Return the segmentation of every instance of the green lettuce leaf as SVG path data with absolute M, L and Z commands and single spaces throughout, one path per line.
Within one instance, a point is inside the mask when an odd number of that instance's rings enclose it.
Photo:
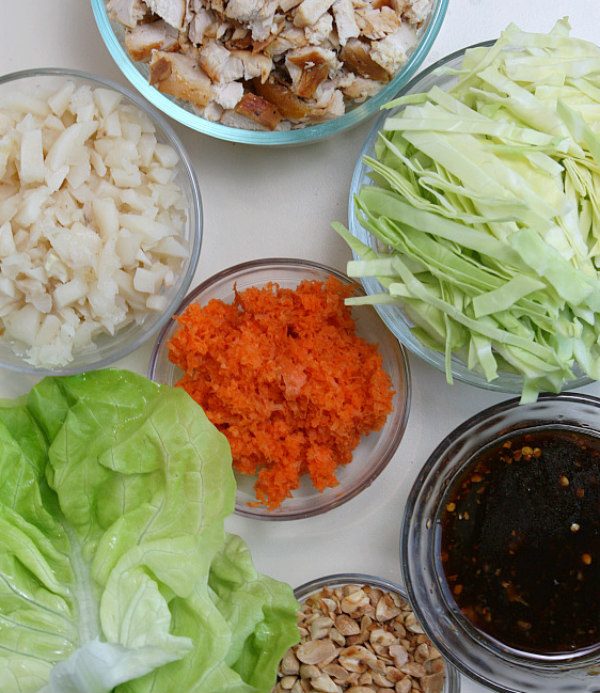
M 4 693 L 146 693 L 175 690 L 187 693 L 267 693 L 272 687 L 279 658 L 299 638 L 295 622 L 297 604 L 288 586 L 257 574 L 243 540 L 225 534 L 223 521 L 234 509 L 235 484 L 228 443 L 183 390 L 160 386 L 130 372 L 103 371 L 65 378 L 47 378 L 21 400 L 0 402 L 0 690 Z

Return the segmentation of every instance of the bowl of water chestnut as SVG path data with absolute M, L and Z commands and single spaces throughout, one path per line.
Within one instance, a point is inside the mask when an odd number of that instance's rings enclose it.
M 493 690 L 514 693 L 598 693 L 600 686 L 600 399 L 582 394 L 567 393 L 557 396 L 543 396 L 535 403 L 520 406 L 517 399 L 502 402 L 469 419 L 445 438 L 429 457 L 413 487 L 407 505 L 401 546 L 402 562 L 409 600 L 435 646 L 464 674 Z

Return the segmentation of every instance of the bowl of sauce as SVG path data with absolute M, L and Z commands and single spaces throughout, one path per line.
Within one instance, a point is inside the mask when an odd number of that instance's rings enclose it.
M 544 396 L 531 405 L 520 405 L 514 399 L 487 409 L 458 427 L 433 452 L 413 486 L 406 509 L 401 548 L 404 575 L 410 599 L 420 620 L 430 626 L 428 634 L 440 651 L 466 675 L 495 690 L 514 693 L 576 693 L 600 693 L 600 398 L 569 393 L 557 396 Z

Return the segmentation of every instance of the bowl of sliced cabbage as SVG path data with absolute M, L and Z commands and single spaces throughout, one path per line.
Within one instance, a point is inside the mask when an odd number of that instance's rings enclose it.
M 496 42 L 486 42 L 454 53 L 422 73 L 386 109 L 370 134 L 355 169 L 349 204 L 349 232 L 340 225 L 334 225 L 354 252 L 347 273 L 361 280 L 368 295 L 364 300 L 375 305 L 386 324 L 405 346 L 453 379 L 496 391 L 521 393 L 523 402 L 535 400 L 539 392 L 574 388 L 600 378 L 600 136 L 600 89 L 597 83 L 600 47 L 571 37 L 568 23 L 561 19 L 549 34 L 529 34 L 511 24 Z
M 199 257 L 202 229 L 202 209 L 197 179 L 179 138 L 161 115 L 137 95 L 115 83 L 77 71 L 42 68 L 0 77 L 0 366 L 19 372 L 65 374 L 103 367 L 133 351 L 165 324 L 189 288 Z

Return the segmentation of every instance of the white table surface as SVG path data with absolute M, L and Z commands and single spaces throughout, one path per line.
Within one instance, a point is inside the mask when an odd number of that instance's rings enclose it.
M 356 158 L 372 123 L 368 123 L 329 141 L 301 148 L 270 150 L 217 141 L 174 124 L 193 159 L 200 182 L 205 214 L 204 240 L 194 284 L 227 266 L 259 257 L 284 256 L 313 259 L 343 269 L 350 252 L 329 228 L 331 220 L 345 221 L 349 185 Z M 413 395 L 408 430 L 392 462 L 371 487 L 343 506 L 317 518 L 283 523 L 261 522 L 232 516 L 227 528 L 242 535 L 250 545 L 258 568 L 295 586 L 317 576 L 346 571 L 365 572 L 400 582 L 399 548 L 400 526 L 405 501 L 414 476 L 438 442 L 464 419 L 506 397 L 460 384 L 448 387 L 442 374 L 411 356 Z M 0 0 L 0 74 L 36 67 L 61 66 L 81 69 L 126 83 L 102 43 L 87 0 Z M 575 35 L 600 42 L 600 4 L 599 0 L 452 0 L 444 24 L 424 66 L 466 45 L 495 37 L 511 21 L 528 30 L 547 31 L 558 17 L 569 16 Z M 28 391 L 34 380 L 0 371 L 0 397 L 13 396 Z M 117 364 L 144 374 L 146 370 L 151 344 Z M 463 693 L 474 693 L 484 690 L 465 679 Z M 600 396 L 600 383 L 583 389 Z

